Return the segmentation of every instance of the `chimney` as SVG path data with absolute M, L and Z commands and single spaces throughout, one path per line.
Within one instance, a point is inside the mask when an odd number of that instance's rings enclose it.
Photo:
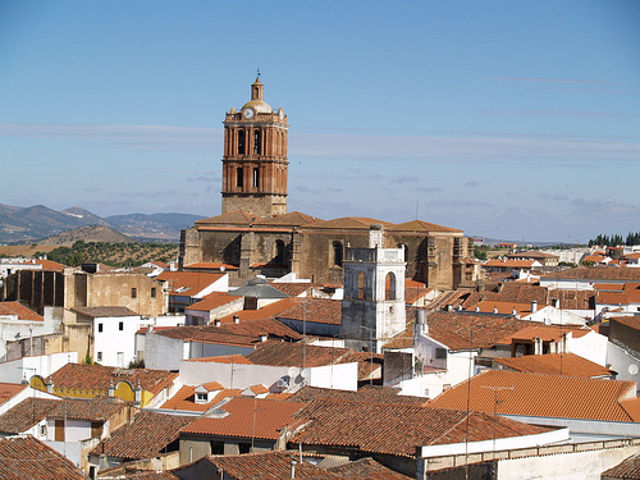
M 560 300 L 558 298 L 554 298 L 552 301 L 553 308 L 560 309 Z
M 268 335 L 265 333 L 261 333 L 259 337 L 261 343 L 262 342 L 266 342 L 268 338 Z
M 383 240 L 383 229 L 382 225 L 378 224 L 371 224 L 369 232 L 369 248 L 382 248 Z
M 457 307 L 458 312 L 459 311 L 462 311 L 462 306 L 460 303 Z
M 214 326 L 219 327 L 221 326 L 221 322 L 220 319 L 216 318 L 215 320 L 214 318 Z
M 295 467 L 297 463 L 296 460 L 292 459 L 291 460 L 291 474 L 290 478 L 293 479 L 295 479 Z
M 533 313 L 537 312 L 538 308 L 538 302 L 536 300 L 532 300 L 534 301 L 531 301 L 531 309 L 532 313 Z
M 417 310 L 416 311 L 416 324 L 418 327 L 418 332 L 426 334 L 428 334 L 427 311 L 423 309 L 419 309 Z
M 474 312 L 480 312 L 480 308 L 477 304 L 474 310 L 476 311 Z
M 512 314 L 513 316 L 517 316 L 517 312 L 516 308 L 513 308 L 512 310 Z
M 112 398 L 114 397 L 115 389 L 113 382 L 113 379 L 111 379 L 110 382 L 108 389 L 108 397 Z
M 448 306 L 447 304 L 446 310 L 449 312 L 453 311 L 453 306 L 449 304 Z
M 237 315 L 233 315 L 233 323 L 235 324 L 239 324 L 240 322 L 239 316 Z
M 497 314 L 498 312 L 498 308 L 494 306 L 493 311 L 494 314 Z

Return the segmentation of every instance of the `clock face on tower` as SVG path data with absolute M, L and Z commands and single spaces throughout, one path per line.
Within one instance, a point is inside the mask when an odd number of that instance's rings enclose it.
M 252 119 L 254 116 L 254 110 L 250 108 L 248 108 L 243 111 L 243 115 L 245 119 Z

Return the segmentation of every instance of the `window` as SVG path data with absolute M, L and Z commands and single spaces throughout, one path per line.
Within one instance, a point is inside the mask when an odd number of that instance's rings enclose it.
M 360 272 L 357 277 L 357 298 L 360 299 L 364 299 L 365 297 L 365 276 L 363 272 Z
M 281 265 L 285 263 L 285 245 L 283 241 L 281 240 L 276 240 L 274 247 L 275 259 L 275 263 Z
M 103 332 L 103 325 L 102 323 L 98 323 L 98 332 L 101 333 Z
M 253 171 L 253 187 L 258 188 L 259 186 L 259 170 L 258 168 L 254 168 Z
M 102 361 L 103 359 L 103 353 L 101 352 L 97 352 L 97 357 L 96 355 L 97 361 Z
M 393 272 L 389 272 L 385 278 L 385 300 L 396 300 L 396 278 Z
M 257 155 L 260 154 L 261 148 L 261 134 L 259 130 L 255 130 L 254 133 L 254 146 L 253 153 Z
M 202 402 L 206 403 L 208 395 L 207 394 L 207 393 L 198 392 L 197 394 L 196 392 L 196 402 Z
M 40 426 L 40 435 L 42 436 L 46 436 L 47 434 L 47 428 L 46 424 L 44 424 Z
M 251 449 L 251 444 L 249 443 L 239 443 L 238 446 L 240 455 L 241 454 L 243 454 L 250 453 Z
M 118 329 L 119 331 L 123 331 L 125 329 L 123 328 L 124 324 L 123 321 L 120 321 L 118 325 Z
M 133 299 L 137 298 L 137 290 L 134 286 L 134 288 L 131 288 L 131 298 L 133 298 Z
M 343 246 L 342 242 L 338 241 L 334 241 L 332 244 L 333 254 L 333 265 L 341 267 L 343 263 Z
M 435 354 L 435 358 L 438 359 L 446 359 L 446 349 L 442 348 L 436 348 Z
M 245 134 L 244 130 L 239 130 L 238 133 L 238 149 L 237 153 L 240 154 L 245 154 Z
M 220 441 L 212 441 L 210 442 L 211 448 L 211 454 L 214 455 L 220 455 L 224 454 L 224 442 Z
M 237 187 L 242 188 L 243 186 L 243 169 L 241 168 L 237 168 L 236 173 L 236 183 Z
M 156 288 L 154 287 L 152 288 L 151 289 L 151 298 L 156 298 Z

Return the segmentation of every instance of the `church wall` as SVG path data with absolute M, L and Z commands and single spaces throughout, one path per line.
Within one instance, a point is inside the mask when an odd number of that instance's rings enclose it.
M 427 239 L 427 235 L 412 234 L 402 234 L 385 232 L 385 248 L 398 248 L 402 245 L 407 245 L 407 250 L 405 256 L 405 261 L 407 262 L 406 273 L 406 277 L 418 281 L 425 281 L 426 277 L 425 269 L 426 261 Z
M 240 261 L 242 233 L 235 231 L 200 231 L 200 261 L 205 262 L 220 262 L 236 266 L 240 266 Z
M 248 211 L 260 217 L 268 217 L 273 215 L 286 214 L 286 196 L 278 196 L 270 195 L 258 196 L 255 194 L 250 196 L 233 195 L 235 196 L 224 195 L 222 201 L 222 213 L 224 213 L 241 210 Z

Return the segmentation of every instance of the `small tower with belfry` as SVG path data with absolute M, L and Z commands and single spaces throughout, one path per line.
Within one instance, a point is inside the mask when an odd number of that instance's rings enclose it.
M 268 217 L 287 213 L 287 194 L 288 162 L 287 156 L 288 128 L 287 116 L 281 107 L 275 112 L 269 104 L 264 101 L 264 88 L 259 75 L 251 86 L 251 99 L 238 112 L 234 107 L 225 115 L 224 128 L 224 145 L 222 185 L 222 214 L 241 210 L 260 217 Z

